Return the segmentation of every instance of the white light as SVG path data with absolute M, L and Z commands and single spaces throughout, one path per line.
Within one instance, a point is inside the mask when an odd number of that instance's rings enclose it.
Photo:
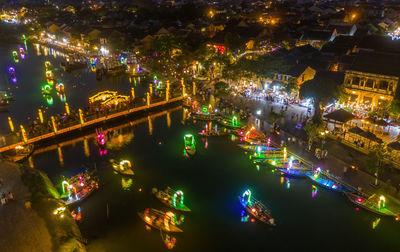
M 259 110 L 255 113 L 258 115 L 261 115 L 261 110 Z

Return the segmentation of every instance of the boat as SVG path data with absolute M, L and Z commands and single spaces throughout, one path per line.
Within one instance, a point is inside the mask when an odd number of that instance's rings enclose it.
M 13 97 L 9 96 L 6 91 L 0 91 L 0 106 L 6 106 L 8 105 L 10 101 L 14 101 Z
M 284 176 L 291 177 L 297 177 L 295 178 L 303 177 L 307 177 L 307 176 L 312 174 L 312 170 L 307 168 L 278 168 L 278 169 Z
M 185 212 L 191 211 L 184 203 L 184 195 L 182 191 L 181 190 L 175 191 L 169 187 L 167 187 L 164 191 L 156 189 L 158 188 L 154 188 L 153 187 L 152 192 L 161 202 L 170 207 L 176 210 L 183 211 L 187 211 Z
M 190 134 L 186 134 L 184 137 L 184 146 L 185 144 L 184 151 L 186 156 L 193 156 L 196 152 L 194 136 Z
M 389 216 L 393 216 L 396 217 L 396 214 L 386 208 L 386 201 L 384 196 L 383 195 L 378 198 L 376 194 L 369 196 L 363 193 L 359 192 L 346 192 L 345 194 L 350 201 L 358 206 L 370 211 L 379 215 Z
M 242 127 L 242 124 L 239 122 L 237 117 L 235 116 L 234 115 L 231 119 L 227 118 L 221 118 L 221 117 L 217 119 L 217 122 L 221 125 L 227 128 L 234 129 L 238 129 Z
M 120 66 L 116 66 L 111 68 L 106 69 L 106 74 L 109 75 L 113 75 L 117 74 L 124 73 L 126 69 L 126 65 L 118 65 Z
M 87 67 L 87 63 L 85 62 L 81 62 L 77 61 L 77 62 L 70 63 L 66 62 L 62 62 L 60 63 L 60 67 L 65 71 L 70 72 L 75 70 L 82 69 Z
M 272 217 L 270 212 L 267 207 L 253 197 L 252 198 L 251 192 L 250 190 L 246 190 L 243 194 L 242 196 L 239 196 L 239 200 L 241 204 L 246 210 L 249 214 L 250 214 L 255 218 L 262 222 L 272 226 L 276 226 L 275 221 Z
M 341 192 L 355 192 L 355 190 L 345 185 L 344 184 L 340 179 L 328 173 L 323 171 L 318 167 L 311 175 L 307 176 L 319 185 L 328 189 Z
M 199 135 L 204 136 L 222 136 L 227 135 L 225 134 L 227 133 L 213 130 L 204 130 L 204 129 L 198 133 Z
M 164 243 L 167 247 L 167 248 L 171 250 L 172 249 L 175 247 L 177 239 L 174 237 L 168 234 L 163 233 L 160 229 L 160 234 L 162 239 Z
M 267 146 L 254 144 L 239 144 L 238 146 L 243 149 L 247 151 L 257 151 L 259 153 L 266 153 L 270 151 L 278 151 L 281 149 L 279 148 L 269 147 Z
M 148 225 L 152 227 L 160 230 L 166 232 L 183 232 L 183 230 L 176 226 L 176 215 L 172 212 L 165 212 L 151 208 L 148 208 L 142 212 L 138 212 L 139 217 Z
M 122 175 L 131 176 L 135 175 L 132 169 L 131 162 L 128 160 L 122 160 L 119 162 L 116 161 L 112 159 L 110 161 L 112 164 L 113 170 Z
M 212 121 L 217 120 L 217 115 L 215 114 L 192 114 L 191 116 L 192 120 L 205 121 Z
M 73 176 L 62 181 L 62 188 L 63 194 L 62 192 L 61 198 L 66 203 L 64 204 L 70 205 L 82 200 L 86 198 L 99 188 L 98 182 L 96 178 L 88 171 L 86 167 L 83 167 L 83 171 Z
M 7 151 L 2 154 L 4 158 L 5 159 L 12 162 L 22 162 L 32 154 L 34 150 L 34 145 L 32 144 L 28 144 L 26 145 L 19 145 L 14 148 L 15 149 L 9 150 Z

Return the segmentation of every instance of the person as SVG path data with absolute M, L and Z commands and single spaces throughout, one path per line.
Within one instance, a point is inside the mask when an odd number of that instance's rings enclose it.
M 1 199 L 1 204 L 4 205 L 6 204 L 6 198 L 4 192 Z
M 12 193 L 10 191 L 8 194 L 8 199 L 10 200 L 14 200 L 14 197 Z

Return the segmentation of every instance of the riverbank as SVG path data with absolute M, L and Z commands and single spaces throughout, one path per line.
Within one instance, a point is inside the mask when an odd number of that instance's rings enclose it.
M 83 252 L 87 250 L 78 240 L 81 236 L 78 226 L 67 209 L 65 213 L 65 217 L 60 221 L 59 217 L 53 215 L 53 211 L 62 204 L 56 197 L 58 193 L 50 181 L 44 173 L 34 169 L 23 167 L 13 163 L 4 162 L 0 162 L 0 178 L 2 182 L 1 193 L 5 192 L 6 196 L 10 192 L 14 195 L 15 201 L 8 201 L 6 205 L 0 205 L 0 237 L 1 251 L 76 251 Z
M 43 219 L 51 236 L 52 247 L 52 251 L 71 251 L 82 252 L 86 251 L 85 246 L 79 241 L 83 240 L 79 228 L 71 215 L 70 211 L 66 208 L 63 214 L 54 214 L 54 211 L 58 208 L 66 206 L 59 199 L 60 195 L 50 180 L 44 172 L 34 169 L 25 167 L 21 167 L 21 179 L 28 188 L 31 193 L 30 201 L 32 209 L 36 211 L 39 216 Z

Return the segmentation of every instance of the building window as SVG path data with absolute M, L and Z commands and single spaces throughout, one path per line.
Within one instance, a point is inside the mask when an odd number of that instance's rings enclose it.
M 359 85 L 360 81 L 360 78 L 358 77 L 353 77 L 352 81 L 352 85 Z
M 351 84 L 351 79 L 349 78 L 348 77 L 346 83 L 349 84 Z
M 285 80 L 288 81 L 289 80 L 289 76 L 285 76 Z
M 387 90 L 388 88 L 388 81 L 380 81 L 379 84 L 379 89 L 383 90 Z
M 365 87 L 372 88 L 373 88 L 374 81 L 371 79 L 367 79 L 367 81 L 365 83 Z
M 278 80 L 282 80 L 282 75 L 278 74 L 277 77 Z
M 302 78 L 302 82 L 304 82 L 305 77 L 303 73 Z

